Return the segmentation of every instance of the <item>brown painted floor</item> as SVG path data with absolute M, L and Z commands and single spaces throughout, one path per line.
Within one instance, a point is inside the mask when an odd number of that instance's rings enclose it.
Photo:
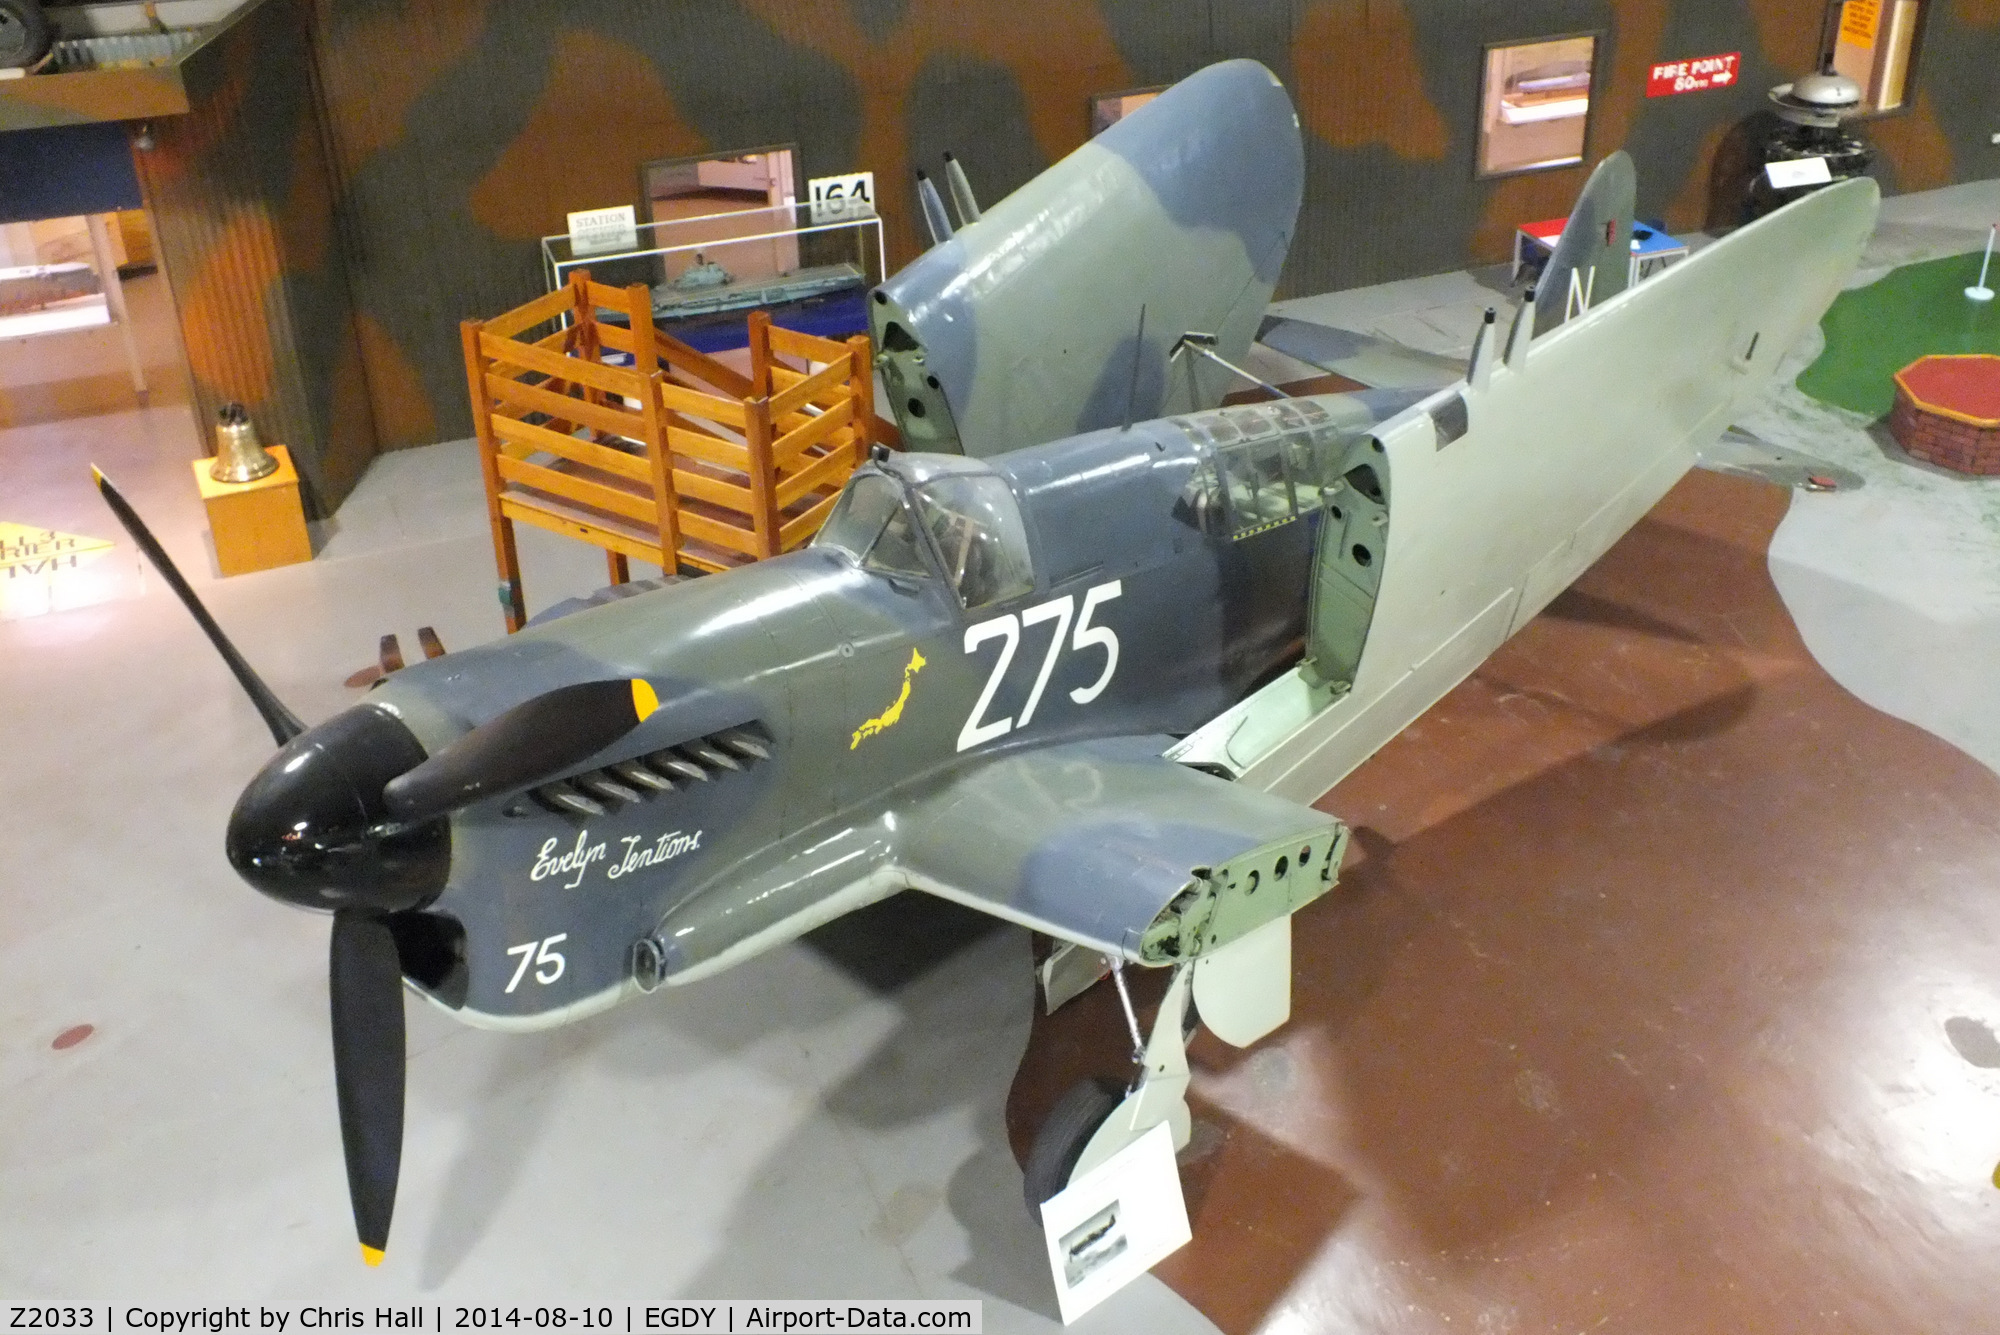
M 1194 1044 L 1196 1136 L 1183 1165 L 1195 1240 L 1156 1271 L 1228 1332 L 1963 1332 L 2000 1330 L 2000 1007 L 2000 778 L 1941 740 L 1859 703 L 1812 661 L 1770 581 L 1764 556 L 1789 494 L 1763 484 L 1695 472 L 1546 614 L 1321 803 L 1358 830 L 1341 886 L 1296 919 L 1294 1019 L 1248 1053 L 1201 1034 Z M 1122 1075 L 1123 1027 L 1103 986 L 1036 1026 L 1009 1104 L 1016 1153 L 1060 1089 L 1089 1070 Z

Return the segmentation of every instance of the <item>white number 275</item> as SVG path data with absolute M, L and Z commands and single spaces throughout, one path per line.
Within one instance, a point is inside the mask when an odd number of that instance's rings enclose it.
M 1112 628 L 1092 624 L 1093 613 L 1104 603 L 1121 595 L 1122 583 L 1114 580 L 1086 591 L 1080 613 L 1071 594 L 1026 609 L 1018 615 L 1011 613 L 967 627 L 963 649 L 968 653 L 991 639 L 1004 641 L 990 675 L 958 737 L 956 749 L 961 752 L 1008 734 L 1015 726 L 1028 727 L 1043 696 L 1067 637 L 1073 652 L 1099 646 L 1105 653 L 1105 666 L 1095 682 L 1068 692 L 1073 702 L 1080 705 L 1095 701 L 1109 685 L 1119 663 L 1119 642 Z M 1057 623 L 1046 654 L 1018 717 L 982 722 L 1018 650 L 1023 626 L 1033 626 L 1048 621 Z M 1072 617 L 1075 621 L 1074 636 L 1070 637 Z

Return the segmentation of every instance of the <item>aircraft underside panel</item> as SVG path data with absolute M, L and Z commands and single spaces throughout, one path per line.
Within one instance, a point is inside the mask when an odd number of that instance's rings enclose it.
M 1744 397 L 1773 376 L 1786 352 L 1827 307 L 1856 261 L 1875 217 L 1874 185 L 1858 180 L 1817 192 L 1740 230 L 1653 279 L 1592 305 L 1500 361 L 1495 353 L 1454 395 L 1464 406 L 1463 429 L 1447 431 L 1446 399 L 1425 402 L 1375 428 L 1394 470 L 1396 549 L 1386 567 L 1362 663 L 1349 696 L 1318 707 L 1303 682 L 1275 685 L 1188 739 L 1176 757 L 1193 762 L 1221 748 L 1244 783 L 1307 801 L 1319 795 L 1448 690 L 1630 528 L 1726 427 Z

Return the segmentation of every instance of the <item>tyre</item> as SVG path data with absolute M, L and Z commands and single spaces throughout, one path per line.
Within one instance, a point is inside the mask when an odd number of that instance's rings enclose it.
M 1074 1084 L 1057 1102 L 1036 1134 L 1024 1168 L 1024 1192 L 1030 1215 L 1039 1222 L 1042 1203 L 1065 1189 L 1086 1145 L 1125 1097 L 1125 1087 L 1101 1076 Z
M 32 67 L 47 54 L 52 42 L 52 32 L 38 0 L 0 0 L 0 69 Z

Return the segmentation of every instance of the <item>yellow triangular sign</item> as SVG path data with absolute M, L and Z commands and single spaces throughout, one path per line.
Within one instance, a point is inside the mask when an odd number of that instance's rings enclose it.
M 115 545 L 110 540 L 64 533 L 43 527 L 0 521 L 0 569 L 21 566 L 37 566 L 49 561 L 63 561 L 78 555 L 111 549 Z

